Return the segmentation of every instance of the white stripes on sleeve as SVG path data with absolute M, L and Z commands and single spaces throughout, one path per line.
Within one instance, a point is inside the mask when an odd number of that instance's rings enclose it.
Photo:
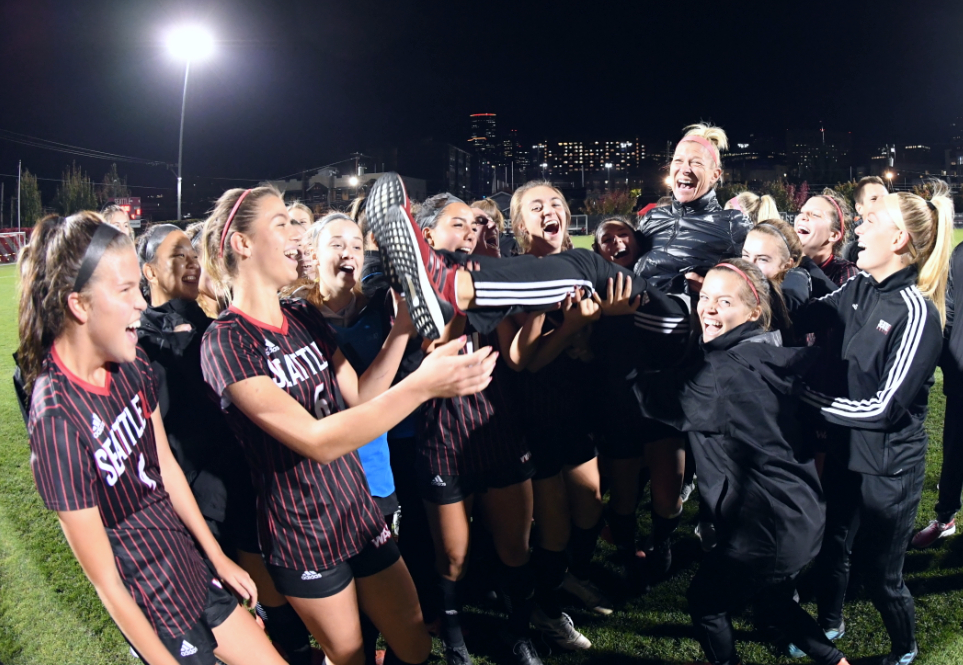
M 910 371 L 923 334 L 926 318 L 926 303 L 918 288 L 914 286 L 900 291 L 908 310 L 908 321 L 896 353 L 896 357 L 882 387 L 872 399 L 854 400 L 843 398 L 834 398 L 807 388 L 801 397 L 804 401 L 823 410 L 827 413 L 856 420 L 872 419 L 884 413 L 892 399 Z

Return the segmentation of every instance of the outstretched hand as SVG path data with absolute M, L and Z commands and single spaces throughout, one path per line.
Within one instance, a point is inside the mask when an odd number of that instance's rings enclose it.
M 431 398 L 447 398 L 475 394 L 489 385 L 498 355 L 491 347 L 484 347 L 472 353 L 459 355 L 459 351 L 465 346 L 468 337 L 462 336 L 434 349 L 424 360 L 416 373 L 422 381 Z
M 603 302 L 596 293 L 592 297 L 597 301 L 603 314 L 608 316 L 625 315 L 635 312 L 641 304 L 641 293 L 632 300 L 632 277 L 619 273 L 615 280 L 609 277 L 608 281 L 606 298 Z

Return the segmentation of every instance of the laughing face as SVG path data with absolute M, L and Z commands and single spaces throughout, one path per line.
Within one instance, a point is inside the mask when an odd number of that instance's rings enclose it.
M 302 226 L 291 218 L 281 198 L 272 195 L 262 197 L 256 204 L 255 218 L 247 234 L 234 233 L 230 236 L 232 244 L 240 255 L 239 270 L 250 271 L 256 274 L 258 279 L 278 291 L 297 280 L 300 253 L 299 248 L 304 231 Z M 239 241 L 233 241 L 236 236 L 243 236 Z
M 157 248 L 154 260 L 143 267 L 144 274 L 151 286 L 151 304 L 156 307 L 174 299 L 196 300 L 198 293 L 198 285 L 201 269 L 197 254 L 193 248 L 189 239 L 181 230 L 169 232 Z
M 867 272 L 879 281 L 902 268 L 903 266 L 900 252 L 903 251 L 909 241 L 909 235 L 898 227 L 884 205 L 878 204 L 867 213 L 863 223 L 855 229 L 858 251 L 857 267 Z
M 716 161 L 715 156 L 707 149 L 700 144 L 691 140 L 681 142 L 677 145 L 670 168 L 670 181 L 674 197 L 681 203 L 686 203 L 697 200 L 706 194 L 719 179 L 722 172 Z
M 140 291 L 140 272 L 138 258 L 130 245 L 106 251 L 97 266 L 90 280 L 83 306 L 86 312 L 86 324 L 92 345 L 105 362 L 131 362 L 136 358 L 138 337 L 137 330 L 140 326 L 141 313 L 148 307 Z
M 500 255 L 498 239 L 499 233 L 496 223 L 489 214 L 480 208 L 474 207 L 471 210 L 474 217 L 473 228 L 476 234 L 476 243 L 474 253 L 498 257 Z
M 347 292 L 354 288 L 359 278 L 364 256 L 362 234 L 357 224 L 349 220 L 335 220 L 326 224 L 317 238 L 316 247 L 318 280 L 324 293 L 331 295 Z
M 429 245 L 435 249 L 457 252 L 471 253 L 475 248 L 477 237 L 474 224 L 475 216 L 467 204 L 455 202 L 446 206 L 437 218 L 435 227 L 430 229 L 423 229 L 424 236 Z
M 639 253 L 638 243 L 634 231 L 621 222 L 606 222 L 601 226 L 599 233 L 598 250 L 602 257 L 619 265 L 628 268 L 632 268 L 637 260 Z
M 743 297 L 745 282 L 740 276 L 730 270 L 711 270 L 706 276 L 701 288 L 697 310 L 703 333 L 703 342 L 709 342 L 747 322 L 757 320 L 762 313 L 756 303 L 747 303 Z
M 529 253 L 536 256 L 544 256 L 561 252 L 567 231 L 569 221 L 564 201 L 555 189 L 547 186 L 538 186 L 525 191 L 521 199 L 521 208 L 523 219 L 523 227 L 530 239 Z
M 820 265 L 824 263 L 832 256 L 834 244 L 839 241 L 841 234 L 839 230 L 833 230 L 831 216 L 834 211 L 833 205 L 821 196 L 815 196 L 806 201 L 794 221 L 794 228 L 801 242 L 805 255 Z

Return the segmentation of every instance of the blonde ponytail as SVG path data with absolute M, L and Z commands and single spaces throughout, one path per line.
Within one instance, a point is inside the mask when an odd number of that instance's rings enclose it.
M 883 202 L 897 226 L 909 234 L 911 263 L 918 267 L 917 287 L 924 296 L 933 302 L 939 312 L 942 325 L 946 323 L 945 297 L 949 273 L 949 261 L 953 246 L 953 225 L 954 209 L 948 185 L 942 181 L 935 181 L 931 201 L 907 192 L 889 194 L 883 198 Z

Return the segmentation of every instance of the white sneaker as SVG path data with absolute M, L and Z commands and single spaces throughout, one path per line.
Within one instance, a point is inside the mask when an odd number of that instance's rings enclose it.
M 566 572 L 562 583 L 561 588 L 579 599 L 586 607 L 592 611 L 602 615 L 611 615 L 613 605 L 592 582 L 585 580 L 578 580 L 571 572 Z
M 583 650 L 591 647 L 591 642 L 582 634 L 574 628 L 573 622 L 569 615 L 563 612 L 559 619 L 551 619 L 539 608 L 535 608 L 531 618 L 531 623 L 547 637 L 556 643 L 559 647 L 569 650 Z

